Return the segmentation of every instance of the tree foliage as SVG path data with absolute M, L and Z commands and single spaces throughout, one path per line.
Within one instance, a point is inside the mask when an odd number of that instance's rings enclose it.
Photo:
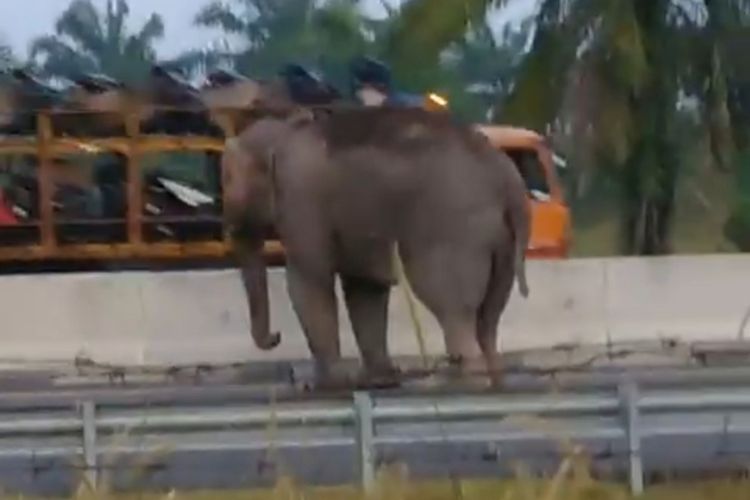
M 73 0 L 57 21 L 55 28 L 56 34 L 41 36 L 31 43 L 30 58 L 38 64 L 42 74 L 50 76 L 74 77 L 83 72 L 100 72 L 123 81 L 130 82 L 137 81 L 144 77 L 150 66 L 156 59 L 154 43 L 164 35 L 164 25 L 160 16 L 154 14 L 134 33 L 127 33 L 125 25 L 130 10 L 126 0 L 108 0 L 104 12 L 99 11 L 90 0 Z
M 259 78 L 267 78 L 274 75 L 284 63 L 295 62 L 316 66 L 340 83 L 345 77 L 345 65 L 352 56 L 368 51 L 367 29 L 373 22 L 362 15 L 355 0 L 330 0 L 319 6 L 315 0 L 293 0 L 281 1 L 259 0 L 235 0 L 228 4 L 217 1 L 209 3 L 197 15 L 195 21 L 200 26 L 217 29 L 242 41 L 241 47 L 237 51 L 225 50 L 220 52 L 209 50 L 187 54 L 178 61 L 189 70 L 198 66 L 208 68 L 227 62 L 240 72 Z
M 652 254 L 669 253 L 676 195 L 699 133 L 707 139 L 712 163 L 718 171 L 737 178 L 737 202 L 726 232 L 734 241 L 750 229 L 750 86 L 750 60 L 744 54 L 750 34 L 750 0 L 540 0 L 537 12 L 519 27 L 494 34 L 486 14 L 515 0 L 405 0 L 396 8 L 389 7 L 385 19 L 372 19 L 363 14 L 361 0 L 211 0 L 198 13 L 194 22 L 240 41 L 239 45 L 193 49 L 168 63 L 180 69 L 204 71 L 225 64 L 253 78 L 273 77 L 284 63 L 297 62 L 318 69 L 340 89 L 348 89 L 348 63 L 355 55 L 370 54 L 391 65 L 398 87 L 413 92 L 436 91 L 446 94 L 456 115 L 471 120 L 491 119 L 528 127 L 555 136 L 578 168 L 577 186 L 583 190 L 592 176 L 605 177 L 617 187 L 621 212 L 621 248 L 624 253 Z M 104 12 L 98 11 L 90 0 L 73 0 L 56 24 L 56 35 L 42 36 L 32 43 L 31 57 L 47 75 L 72 76 L 83 71 L 99 71 L 125 81 L 138 80 L 155 60 L 154 44 L 164 33 L 163 23 L 156 14 L 133 34 L 124 29 L 128 11 L 126 0 L 109 0 Z M 0 45 L 0 67 L 10 60 L 9 51 Z
M 348 89 L 348 64 L 354 56 L 366 54 L 382 59 L 392 67 L 397 85 L 403 90 L 416 92 L 437 91 L 447 95 L 455 111 L 465 118 L 484 119 L 492 102 L 508 89 L 532 24 L 526 23 L 520 29 L 503 32 L 499 41 L 483 17 L 477 18 L 468 33 L 456 36 L 446 57 L 434 54 L 427 56 L 417 48 L 419 40 L 411 36 L 403 45 L 395 40 L 397 30 L 417 14 L 411 11 L 407 3 L 403 9 L 387 6 L 386 18 L 375 19 L 365 16 L 357 0 L 293 0 L 279 1 L 257 0 L 235 0 L 229 3 L 213 2 L 205 6 L 196 17 L 196 24 L 213 28 L 243 42 L 238 49 L 204 50 L 185 53 L 173 62 L 176 66 L 189 70 L 204 70 L 224 64 L 251 76 L 265 78 L 274 75 L 283 64 L 290 62 L 302 63 L 318 69 L 338 88 Z M 431 31 L 425 30 L 424 36 L 429 38 Z M 474 92 L 466 91 L 473 86 Z
M 14 59 L 11 48 L 7 45 L 0 44 L 0 71 L 4 70 L 9 67 L 13 65 Z
M 680 151 L 687 146 L 675 130 L 684 113 L 686 97 L 697 102 L 702 125 L 708 135 L 715 165 L 723 169 L 740 168 L 737 151 L 746 148 L 748 122 L 743 101 L 747 93 L 747 58 L 738 57 L 738 48 L 748 36 L 750 0 L 541 0 L 531 50 L 521 65 L 512 90 L 497 114 L 497 120 L 527 126 L 546 133 L 562 127 L 572 138 L 569 143 L 589 149 L 589 161 L 606 167 L 619 186 L 622 218 L 622 250 L 627 253 L 650 254 L 669 253 L 675 194 L 681 177 Z M 415 35 L 422 45 L 414 49 L 434 57 L 465 33 L 472 20 L 499 2 L 491 0 L 443 2 L 438 10 L 430 0 L 410 0 L 404 10 L 410 12 L 396 28 L 392 37 L 394 47 Z

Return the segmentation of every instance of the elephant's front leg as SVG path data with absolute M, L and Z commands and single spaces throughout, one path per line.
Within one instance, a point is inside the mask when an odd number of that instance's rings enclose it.
M 370 387 L 390 387 L 398 385 L 398 375 L 389 357 L 387 343 L 387 321 L 390 286 L 370 280 L 358 278 L 347 277 L 342 280 L 345 299 L 352 326 L 364 365 L 364 378 L 362 385 Z
M 292 266 L 287 266 L 287 282 L 290 298 L 307 340 L 308 345 L 315 362 L 316 372 L 316 384 L 320 389 L 335 388 L 350 385 L 341 362 L 341 358 L 337 310 L 333 273 L 329 276 L 311 276 L 304 273 Z

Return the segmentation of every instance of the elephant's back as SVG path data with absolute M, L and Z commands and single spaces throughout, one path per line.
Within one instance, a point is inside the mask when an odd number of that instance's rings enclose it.
M 417 108 L 405 108 L 382 106 L 367 107 L 336 108 L 316 122 L 326 142 L 333 152 L 363 147 L 381 148 L 391 150 L 413 151 L 452 137 L 457 138 L 463 135 L 465 127 L 458 123 L 449 115 L 440 114 Z
M 413 151 L 396 148 L 365 146 L 340 151 L 333 155 L 336 172 L 336 186 L 329 202 L 331 218 L 340 234 L 351 238 L 395 241 L 404 237 L 415 237 L 421 239 L 452 239 L 458 233 L 469 235 L 479 231 L 495 234 L 501 231 L 503 212 L 498 195 L 497 176 L 489 176 L 485 165 L 458 140 L 453 139 L 430 148 Z

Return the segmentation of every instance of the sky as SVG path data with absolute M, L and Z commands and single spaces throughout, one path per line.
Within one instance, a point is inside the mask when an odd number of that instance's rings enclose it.
M 129 0 L 130 12 L 128 20 L 130 26 L 140 26 L 155 12 L 162 16 L 165 22 L 165 35 L 155 47 L 160 58 L 169 58 L 189 49 L 208 45 L 219 40 L 222 33 L 194 26 L 193 21 L 196 14 L 209 0 Z M 16 55 L 26 58 L 29 44 L 34 37 L 54 32 L 54 22 L 71 0 L 0 0 L 0 38 L 11 45 Z M 533 13 L 539 0 L 508 0 L 507 6 L 491 14 L 493 28 L 500 29 L 504 23 L 514 21 Z M 369 14 L 378 16 L 383 14 L 382 1 L 392 5 L 400 3 L 400 0 L 365 0 L 363 6 Z M 102 8 L 106 5 L 106 0 L 91 0 Z

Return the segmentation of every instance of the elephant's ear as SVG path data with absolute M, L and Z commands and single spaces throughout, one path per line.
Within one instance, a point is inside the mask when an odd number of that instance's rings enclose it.
M 311 123 L 315 120 L 314 112 L 306 108 L 299 108 L 291 112 L 291 113 L 286 120 L 289 125 L 294 128 L 302 127 Z
M 239 143 L 239 139 L 236 137 L 229 137 L 225 139 L 224 151 L 237 151 L 240 147 Z
M 241 144 L 239 137 L 230 137 L 225 140 L 224 149 L 224 153 L 228 155 L 226 156 L 242 154 L 244 149 Z

